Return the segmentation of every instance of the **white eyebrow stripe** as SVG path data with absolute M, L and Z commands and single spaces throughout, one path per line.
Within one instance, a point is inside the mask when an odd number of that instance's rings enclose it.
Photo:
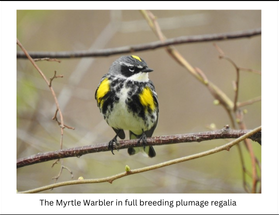
M 128 67 L 132 67 L 134 65 L 124 62 L 120 62 L 120 65 L 124 65 L 123 64 L 127 66 Z
M 124 65 L 128 67 L 133 67 L 134 65 L 124 62 L 120 62 L 120 65 Z M 139 65 L 135 67 L 137 67 L 137 68 L 141 69 L 144 67 L 140 65 Z

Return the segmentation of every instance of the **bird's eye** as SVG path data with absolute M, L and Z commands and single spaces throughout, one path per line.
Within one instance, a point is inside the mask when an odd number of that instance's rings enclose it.
M 135 71 L 135 67 L 129 67 L 129 71 L 133 73 Z

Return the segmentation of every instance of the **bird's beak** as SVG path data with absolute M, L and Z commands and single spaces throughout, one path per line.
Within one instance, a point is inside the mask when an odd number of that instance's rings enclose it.
M 144 69 L 140 72 L 144 72 L 148 73 L 153 71 L 153 69 L 147 67 L 147 68 Z

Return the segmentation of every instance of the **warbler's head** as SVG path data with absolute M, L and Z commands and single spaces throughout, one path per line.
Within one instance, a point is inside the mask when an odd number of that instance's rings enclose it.
M 145 61 L 139 57 L 134 55 L 129 55 L 131 56 L 123 56 L 118 59 L 114 61 L 109 70 L 109 73 L 113 75 L 117 75 L 136 81 L 148 81 L 148 73 L 153 71 L 152 69 L 148 68 L 148 67 Z

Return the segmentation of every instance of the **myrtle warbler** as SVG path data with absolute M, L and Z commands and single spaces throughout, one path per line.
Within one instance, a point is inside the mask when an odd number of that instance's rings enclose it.
M 143 142 L 143 147 L 128 148 L 128 153 L 132 155 L 140 151 L 145 152 L 149 157 L 153 157 L 157 154 L 152 146 L 145 146 L 147 142 L 146 137 L 151 137 L 157 125 L 158 119 L 158 111 L 159 113 L 157 94 L 154 86 L 152 82 L 148 77 L 148 73 L 154 71 L 149 68 L 143 59 L 134 55 L 129 56 L 123 56 L 112 63 L 108 73 L 103 76 L 95 93 L 95 98 L 98 106 L 108 125 L 112 127 L 116 134 L 116 135 L 109 143 L 108 147 L 113 154 L 113 144 L 117 142 L 117 136 L 124 140 L 125 136 L 124 130 L 129 130 L 130 139 L 138 139 L 138 143 Z

